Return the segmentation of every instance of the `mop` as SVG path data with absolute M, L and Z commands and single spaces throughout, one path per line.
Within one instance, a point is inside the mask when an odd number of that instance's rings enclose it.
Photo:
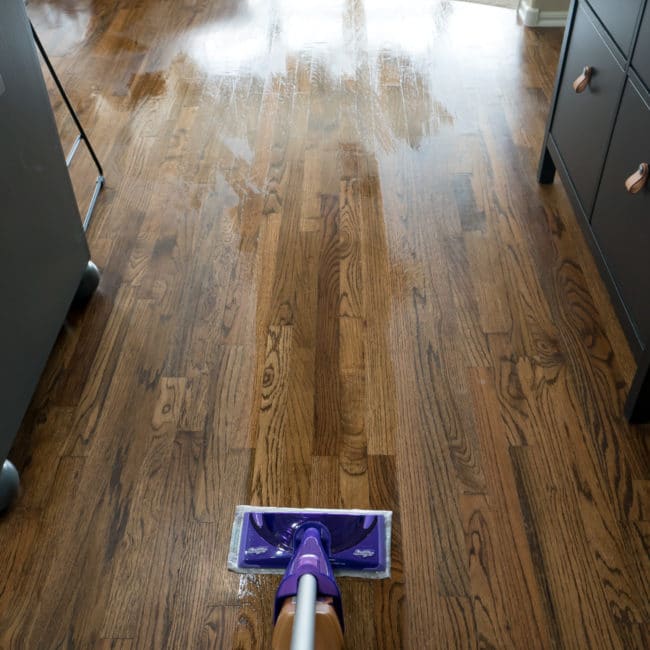
M 343 645 L 343 613 L 340 593 L 334 575 L 382 579 L 390 576 L 390 542 L 392 513 L 388 511 L 299 509 L 238 506 L 234 519 L 228 564 L 230 570 L 240 573 L 279 573 L 284 575 L 276 594 L 274 614 L 273 650 L 339 650 Z

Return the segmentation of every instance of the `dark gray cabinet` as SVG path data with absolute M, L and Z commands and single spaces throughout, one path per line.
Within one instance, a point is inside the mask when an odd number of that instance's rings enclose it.
M 650 254 L 650 191 L 647 171 L 650 165 L 650 92 L 646 85 L 650 79 L 650 0 L 573 0 L 570 11 L 539 170 L 539 182 L 552 183 L 557 168 L 591 248 L 638 363 L 637 374 L 630 389 L 625 411 L 631 420 L 650 420 Z
M 643 4 L 643 0 L 587 0 L 590 4 L 604 26 L 625 55 L 629 55 L 639 12 Z
M 632 65 L 634 69 L 646 86 L 650 89 L 650 3 L 646 6 L 637 41 L 634 53 Z
M 573 36 L 568 48 L 551 130 L 560 153 L 568 168 L 572 170 L 571 178 L 581 202 L 587 211 L 591 211 L 595 197 L 600 174 L 605 158 L 609 137 L 616 113 L 621 90 L 625 80 L 625 73 L 586 12 L 579 7 L 574 21 Z M 576 92 L 573 87 L 574 83 L 589 67 L 590 80 L 582 92 Z
M 85 278 L 89 268 L 89 252 L 26 14 L 23 0 L 1 0 L 0 8 L 0 511 L 7 505 L 15 475 L 9 465 L 3 465 L 70 305 L 78 290 L 87 286 Z
M 628 312 L 637 337 L 646 347 L 650 341 L 650 193 L 647 187 L 634 194 L 626 190 L 625 181 L 642 163 L 650 164 L 650 108 L 630 81 L 626 88 L 615 127 L 592 221 L 593 231 L 608 265 L 614 281 Z

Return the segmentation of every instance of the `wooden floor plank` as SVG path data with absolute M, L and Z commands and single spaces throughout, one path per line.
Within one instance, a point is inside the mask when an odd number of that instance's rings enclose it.
M 603 595 L 602 586 L 582 551 L 587 541 L 576 510 L 565 490 L 556 484 L 546 462 L 535 449 L 522 447 L 513 451 L 513 460 L 522 482 L 522 496 L 531 515 L 535 535 L 540 545 L 544 578 L 552 595 L 553 605 L 562 645 L 566 647 L 596 647 L 623 648 Z
M 545 586 L 537 579 L 537 557 L 527 535 L 529 523 L 521 509 L 517 486 L 517 477 L 511 463 L 511 454 L 520 447 L 510 445 L 496 406 L 498 400 L 491 373 L 488 369 L 471 370 L 474 409 L 484 458 L 487 481 L 487 494 L 483 500 L 478 497 L 468 498 L 464 501 L 471 569 L 475 577 L 474 605 L 480 608 L 477 619 L 479 639 L 485 632 L 497 648 L 503 645 L 518 647 L 523 643 L 543 648 L 557 645 L 557 625 L 552 604 L 548 602 Z M 517 594 L 505 601 L 500 601 L 500 593 Z M 483 594 L 490 599 L 484 604 L 481 599 Z M 478 551 L 480 556 L 473 561 L 472 556 Z

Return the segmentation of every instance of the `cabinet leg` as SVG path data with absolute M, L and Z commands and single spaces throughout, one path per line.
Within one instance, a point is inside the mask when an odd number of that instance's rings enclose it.
M 78 307 L 83 306 L 90 298 L 94 293 L 98 286 L 100 281 L 100 272 L 96 265 L 91 261 L 89 261 L 83 274 L 78 288 L 73 300 L 73 306 Z
M 549 152 L 548 147 L 545 147 L 539 163 L 538 174 L 538 182 L 542 184 L 549 184 L 553 183 L 556 167 Z
M 11 504 L 18 494 L 20 485 L 19 476 L 18 472 L 13 464 L 9 460 L 5 460 L 0 471 L 0 512 L 6 510 Z
M 631 423 L 643 423 L 650 422 L 650 346 L 644 353 L 631 386 L 625 406 L 625 415 Z

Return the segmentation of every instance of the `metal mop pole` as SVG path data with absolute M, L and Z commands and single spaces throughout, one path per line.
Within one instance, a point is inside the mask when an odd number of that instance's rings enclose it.
M 293 627 L 291 646 L 291 650 L 313 650 L 315 642 L 315 624 L 316 612 L 317 580 L 312 574 L 305 574 L 299 578 L 296 609 Z

